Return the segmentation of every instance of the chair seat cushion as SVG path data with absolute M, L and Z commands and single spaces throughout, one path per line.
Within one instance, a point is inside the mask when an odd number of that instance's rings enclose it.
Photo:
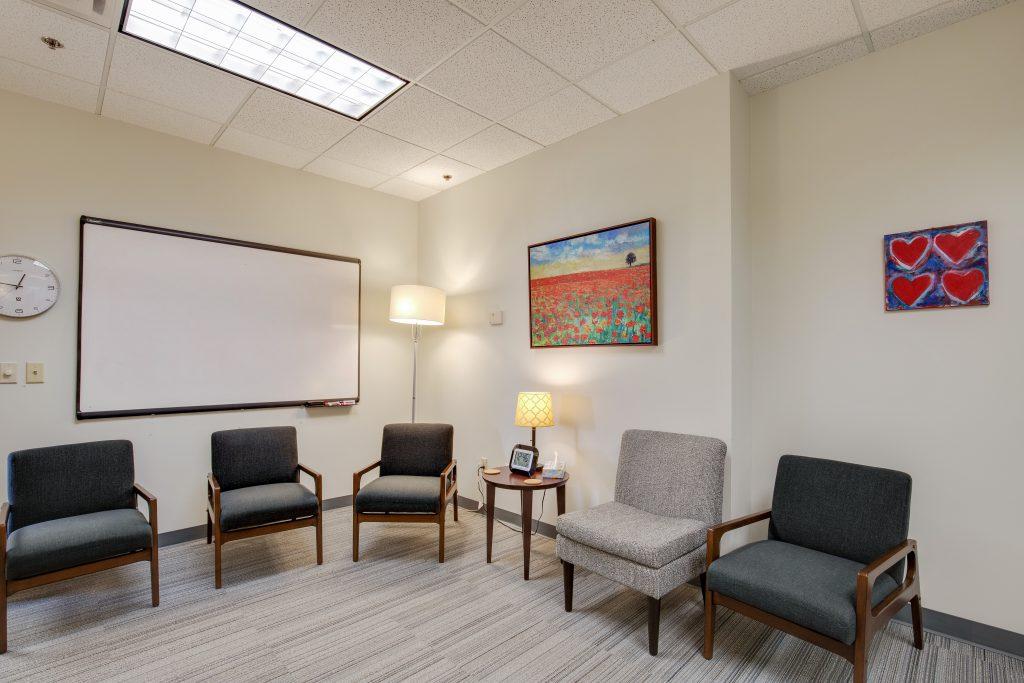
M 557 534 L 602 551 L 653 568 L 659 568 L 696 549 L 706 542 L 707 525 L 702 521 L 656 515 L 618 502 L 609 502 L 589 509 L 571 512 L 558 516 L 556 524 Z
M 856 632 L 856 576 L 864 565 L 847 559 L 779 541 L 765 540 L 744 546 L 717 559 L 707 570 L 707 582 L 709 589 L 847 644 L 854 643 Z M 897 587 L 896 581 L 887 574 L 881 574 L 874 586 L 872 604 L 876 605 Z
M 427 476 L 388 475 L 373 480 L 359 490 L 355 500 L 355 510 L 359 512 L 380 513 L 437 513 L 440 505 L 440 477 Z
M 7 540 L 7 577 L 13 581 L 111 558 L 152 547 L 152 529 L 142 514 L 136 509 L 117 509 L 55 519 L 22 527 L 11 533 Z
M 240 488 L 222 492 L 220 497 L 222 530 L 227 531 L 313 516 L 317 513 L 318 504 L 316 495 L 300 484 L 292 482 L 285 482 Z

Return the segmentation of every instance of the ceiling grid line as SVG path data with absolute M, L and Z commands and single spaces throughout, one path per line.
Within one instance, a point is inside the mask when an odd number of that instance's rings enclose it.
M 875 49 L 871 33 L 867 26 L 859 0 L 850 0 L 854 12 L 861 30 L 862 37 L 869 52 L 874 52 Z
M 101 116 L 106 94 L 107 84 L 116 38 L 116 31 L 111 28 L 109 32 L 105 61 L 96 103 L 95 114 Z M 115 8 L 115 15 L 119 17 L 123 4 L 124 0 L 117 0 Z

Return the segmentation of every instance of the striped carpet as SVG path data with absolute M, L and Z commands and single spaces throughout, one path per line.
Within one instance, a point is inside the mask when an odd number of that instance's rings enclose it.
M 213 589 L 213 551 L 201 540 L 162 549 L 162 605 L 149 607 L 148 564 L 139 564 L 17 594 L 10 601 L 10 651 L 0 657 L 0 680 L 134 681 L 207 680 L 238 681 L 386 680 L 813 681 L 849 680 L 851 666 L 837 657 L 720 608 L 715 660 L 701 658 L 702 609 L 698 591 L 685 586 L 664 599 L 660 655 L 647 655 L 645 598 L 584 570 L 577 570 L 574 613 L 563 612 L 561 572 L 551 539 L 535 536 L 530 582 L 521 579 L 521 536 L 496 524 L 494 564 L 484 563 L 484 518 L 465 510 L 458 525 L 449 519 L 446 564 L 436 564 L 436 528 L 428 525 L 364 525 L 360 563 L 350 562 L 351 508 L 327 512 L 325 564 L 317 568 L 311 528 L 225 545 L 224 589 Z M 1024 681 L 1024 661 L 928 633 L 923 653 L 912 648 L 909 627 L 894 622 L 877 639 L 871 662 L 871 681 Z

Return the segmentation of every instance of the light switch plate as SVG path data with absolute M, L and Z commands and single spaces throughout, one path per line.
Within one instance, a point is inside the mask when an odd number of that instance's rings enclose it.
M 43 383 L 45 379 L 44 364 L 40 362 L 28 362 L 26 365 L 26 384 Z
M 498 326 L 503 324 L 503 310 L 497 310 L 495 311 L 491 311 L 489 315 L 489 324 L 493 326 Z
M 0 384 L 16 384 L 18 380 L 17 375 L 17 363 L 4 362 L 0 364 Z

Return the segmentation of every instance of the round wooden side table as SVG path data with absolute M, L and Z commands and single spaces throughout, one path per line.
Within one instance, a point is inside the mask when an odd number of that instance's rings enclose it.
M 569 478 L 568 474 L 561 478 L 541 478 L 539 469 L 534 475 L 536 479 L 540 479 L 540 483 L 533 484 L 525 483 L 530 477 L 513 472 L 507 467 L 501 467 L 498 474 L 481 474 L 486 486 L 487 547 L 486 558 L 489 564 L 492 560 L 492 550 L 494 519 L 494 504 L 496 488 L 519 490 L 521 494 L 521 513 L 524 557 L 524 579 L 529 581 L 530 553 L 532 524 L 533 492 L 537 490 L 556 489 L 557 505 L 557 515 L 565 513 L 565 485 Z

